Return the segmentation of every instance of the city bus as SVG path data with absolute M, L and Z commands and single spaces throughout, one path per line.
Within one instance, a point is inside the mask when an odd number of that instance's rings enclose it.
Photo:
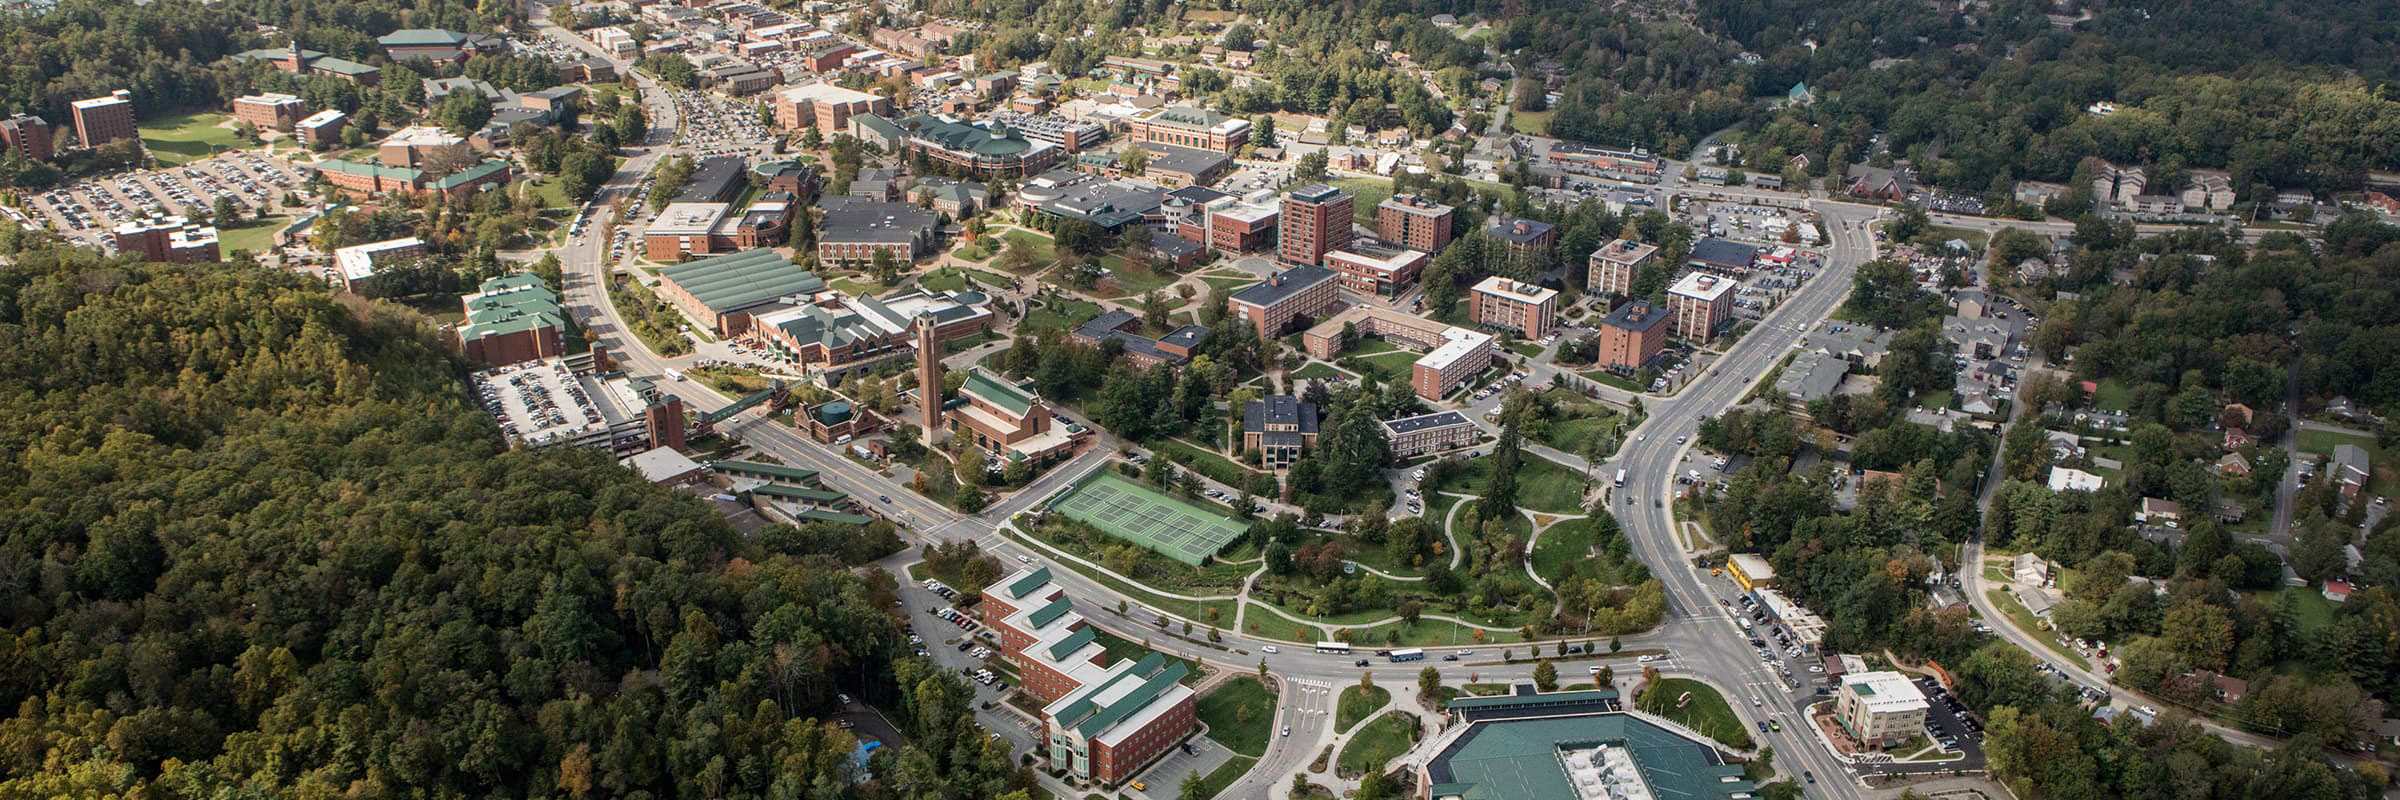
M 1616 473 L 1615 477 L 1614 486 L 1618 488 L 1624 488 L 1627 478 L 1627 471 L 1623 469 L 1619 469 Z
M 1316 652 L 1334 654 L 1347 654 L 1351 652 L 1351 647 L 1348 643 L 1329 641 L 1315 643 Z
M 1426 656 L 1422 648 L 1406 648 L 1392 651 L 1388 658 L 1393 663 L 1398 663 L 1421 660 Z

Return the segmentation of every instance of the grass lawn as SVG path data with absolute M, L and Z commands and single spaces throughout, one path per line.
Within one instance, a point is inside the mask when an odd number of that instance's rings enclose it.
M 1292 372 L 1289 377 L 1294 381 L 1326 378 L 1337 379 L 1344 379 L 1354 377 L 1349 373 L 1322 362 L 1313 361 Z
M 1526 111 L 1512 110 L 1509 115 L 1508 126 L 1519 132 L 1537 136 L 1546 136 L 1556 112 L 1554 109 L 1543 111 Z
M 1236 755 L 1201 779 L 1200 786 L 1202 787 L 1201 796 L 1208 797 L 1221 796 L 1231 784 L 1237 781 L 1257 764 L 1257 759 L 1244 755 Z
M 2102 409 L 2124 411 L 2130 408 L 2130 388 L 2120 380 L 2108 379 L 2099 382 L 2093 398 L 2093 406 Z
M 961 244 L 950 252 L 952 256 L 963 261 L 980 262 L 990 258 L 994 253 L 990 250 L 985 249 L 977 242 L 970 242 Z
M 1542 532 L 1531 557 L 1535 572 L 1554 584 L 1562 579 L 1572 564 L 1592 557 L 1591 549 L 1597 538 L 1595 523 L 1588 519 L 1572 519 L 1559 522 Z
M 1365 646 L 1380 647 L 1386 646 L 1386 632 L 1395 631 L 1399 633 L 1398 645 L 1420 647 L 1471 646 L 1479 644 L 1474 638 L 1475 629 L 1444 620 L 1422 619 L 1412 627 L 1402 620 L 1369 628 L 1354 629 L 1351 641 Z M 1512 643 L 1523 641 L 1516 631 L 1482 631 L 1485 637 L 1480 644 Z
M 1349 191 L 1354 197 L 1354 217 L 1363 223 L 1373 223 L 1376 218 L 1376 206 L 1393 193 L 1391 180 L 1378 178 L 1356 177 L 1344 177 L 1328 181 L 1335 187 Z
M 918 284 L 925 289 L 950 292 L 960 291 L 966 288 L 968 280 L 965 274 L 957 269 L 940 269 L 925 273 L 919 277 Z
M 1544 348 L 1537 342 L 1530 342 L 1516 339 L 1509 344 L 1508 349 L 1528 359 L 1538 358 Z
M 1986 592 L 1988 599 L 2008 617 L 2010 622 L 2043 643 L 2047 648 L 2074 663 L 2083 664 L 2083 659 L 2064 643 L 2060 641 L 2056 633 L 2042 629 L 2039 622 L 2027 608 L 2005 589 L 1993 589 Z
M 1952 391 L 1944 390 L 1919 395 L 1915 399 L 1915 407 L 1930 410 L 1951 408 L 1955 402 L 1955 397 Z
M 2331 457 L 2336 446 L 2348 443 L 2367 452 L 2370 463 L 2370 473 L 2365 494 L 2388 496 L 2400 491 L 2400 462 L 2394 462 L 2395 451 L 2379 448 L 2374 438 L 2324 430 L 2304 429 L 2297 432 L 2297 446 L 2299 450 Z
M 1343 689 L 1339 696 L 1337 711 L 1336 732 L 1346 732 L 1363 720 L 1369 714 L 1383 707 L 1390 699 L 1390 691 L 1380 686 L 1364 686 L 1353 685 Z
M 1400 351 L 1402 348 L 1380 337 L 1365 337 L 1355 342 L 1344 354 L 1361 356 Z
M 217 126 L 229 119 L 229 115 L 215 112 L 190 112 L 156 117 L 137 127 L 145 146 L 160 165 L 176 166 L 202 159 L 226 150 L 243 148 L 247 145 L 232 129 Z
M 1578 373 L 1582 376 L 1599 383 L 1632 392 L 1641 393 L 1648 391 L 1646 386 L 1637 385 L 1631 380 L 1604 369 L 1597 369 Z
M 1100 259 L 1099 265 L 1111 271 L 1111 275 L 1101 279 L 1117 288 L 1113 297 L 1139 297 L 1147 292 L 1167 286 L 1179 278 L 1175 274 L 1130 268 L 1121 256 L 1111 255 Z
M 1355 358 L 1356 362 L 1376 371 L 1387 379 L 1406 380 L 1411 376 L 1413 364 L 1422 357 L 1419 353 L 1404 351 L 1394 351 Z
M 1263 756 L 1275 723 L 1275 695 L 1255 677 L 1243 676 L 1230 679 L 1197 698 L 1196 715 L 1209 729 L 1209 736 L 1238 754 L 1254 757 Z
M 574 205 L 564 193 L 563 181 L 555 178 L 537 178 L 530 182 L 529 194 L 544 208 L 568 208 Z
M 1695 680 L 1676 678 L 1665 678 L 1646 689 L 1637 704 L 1640 709 L 1678 722 L 1731 747 L 1746 749 L 1752 746 L 1750 735 L 1721 694 L 1714 688 Z M 1675 704 L 1687 691 L 1690 697 L 1679 709 Z
M 1249 603 L 1244 618 L 1244 631 L 1252 635 L 1294 642 L 1312 643 L 1324 640 L 1324 630 L 1316 626 L 1293 621 L 1269 610 L 1267 606 L 1256 603 Z
M 1376 718 L 1359 731 L 1342 749 L 1337 761 L 1340 774 L 1355 775 L 1381 769 L 1385 763 L 1406 752 L 1413 742 L 1417 724 L 1413 715 L 1402 711 L 1392 711 Z
M 2295 605 L 2302 641 L 2314 641 L 2313 636 L 2319 630 L 2332 623 L 2337 604 L 2325 598 L 2318 587 L 2285 587 L 2273 592 L 2255 593 L 2256 599 L 2272 608 L 2282 594 L 2292 595 L 2295 599 Z
M 1517 504 L 1520 508 L 1540 512 L 1571 514 L 1582 512 L 1583 477 L 1582 473 L 1528 453 L 1522 455 L 1517 475 L 1518 493 Z M 1444 490 L 1479 495 L 1490 476 L 1492 458 L 1474 458 L 1467 461 L 1459 476 L 1445 486 Z
M 1248 276 L 1234 277 L 1203 275 L 1199 279 L 1210 287 L 1219 289 L 1234 290 L 1257 282 L 1257 278 Z
M 1103 573 L 1072 560 L 1060 560 L 1059 563 L 1141 604 L 1194 622 L 1196 626 L 1207 623 L 1209 610 L 1216 610 L 1218 619 L 1230 621 L 1235 613 L 1235 601 L 1230 599 L 1195 601 L 1167 598 L 1152 591 Z M 1010 531 L 1008 535 L 1029 547 L 1041 548 L 1031 538 Z M 1195 627 L 1195 636 L 1200 629 Z
M 1043 299 L 1043 305 L 1028 312 L 1020 323 L 1018 330 L 1020 335 L 1030 332 L 1047 331 L 1067 332 L 1101 314 L 1101 309 L 1097 304 L 1063 295 L 1052 295 Z
M 271 217 L 264 220 L 253 220 L 236 227 L 219 229 L 219 244 L 223 252 L 230 253 L 236 250 L 245 250 L 255 253 L 263 253 L 272 248 L 274 232 L 290 223 L 290 218 Z
M 1056 256 L 1054 240 L 1046 234 L 1022 229 L 1012 229 L 1002 234 L 1002 238 L 1015 242 L 1023 242 L 1033 248 L 1035 266 L 1043 266 L 1055 261 Z

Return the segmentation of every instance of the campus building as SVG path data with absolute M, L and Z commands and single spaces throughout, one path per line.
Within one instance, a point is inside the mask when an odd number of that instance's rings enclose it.
M 145 221 L 131 221 L 116 226 L 112 232 L 112 240 L 120 254 L 139 256 L 145 261 L 182 264 L 187 263 L 216 262 L 221 260 L 217 228 L 190 222 L 181 216 L 164 216 Z
M 1303 332 L 1302 347 L 1313 357 L 1331 361 L 1344 345 L 1343 336 L 1345 328 L 1359 336 L 1382 336 L 1386 341 L 1423 353 L 1411 366 L 1411 386 L 1420 398 L 1435 403 L 1489 367 L 1496 350 L 1490 335 L 1370 305 L 1355 305 Z
M 1367 239 L 1355 241 L 1347 248 L 1330 251 L 1325 254 L 1325 263 L 1340 275 L 1342 287 L 1358 294 L 1385 297 L 1397 297 L 1414 284 L 1431 257 L 1424 251 L 1394 246 L 1377 240 Z
M 1558 292 L 1531 284 L 1511 280 L 1501 276 L 1489 276 L 1472 287 L 1469 294 L 1469 319 L 1480 325 L 1508 330 L 1527 340 L 1539 339 L 1548 335 L 1555 322 Z
M 1634 301 L 1622 305 L 1603 318 L 1599 331 L 1599 348 L 1597 364 L 1604 368 L 1623 370 L 1640 369 L 1650 364 L 1663 350 L 1669 334 L 1669 316 L 1666 311 L 1644 301 Z
M 1271 469 L 1283 469 L 1299 459 L 1307 449 L 1314 446 L 1318 433 L 1318 413 L 1315 404 L 1301 401 L 1288 395 L 1269 395 L 1260 400 L 1247 403 L 1243 410 L 1243 450 L 1260 452 L 1263 465 Z
M 1111 309 L 1076 329 L 1071 335 L 1076 342 L 1097 347 L 1108 341 L 1117 341 L 1127 362 L 1141 371 L 1160 365 L 1180 365 L 1189 361 L 1198 347 L 1207 337 L 1210 329 L 1197 325 L 1184 325 L 1157 339 L 1152 339 L 1134 332 L 1141 327 L 1141 319 L 1125 309 Z
M 1481 429 L 1459 411 L 1442 411 L 1433 413 L 1383 421 L 1382 425 L 1394 456 L 1406 459 L 1474 444 L 1481 436 Z
M 1836 694 L 1835 719 L 1862 748 L 1878 749 L 1922 735 L 1930 705 L 1914 682 L 1901 673 L 1889 671 L 1844 674 Z
M 495 367 L 471 376 L 471 383 L 510 442 L 528 447 L 573 446 L 601 448 L 623 457 L 663 447 L 680 450 L 686 446 L 685 408 L 681 399 L 659 391 L 652 380 L 624 375 L 609 359 L 605 346 L 595 346 L 587 352 Z
M 1657 245 L 1622 239 L 1618 239 L 1603 245 L 1591 254 L 1587 274 L 1587 291 L 1597 294 L 1631 295 L 1634 282 L 1641 269 L 1655 262 L 1660 249 Z
M 335 275 L 344 290 L 361 293 L 370 293 L 376 276 L 383 267 L 424 258 L 427 252 L 425 243 L 416 237 L 402 238 L 340 248 L 334 251 Z
M 857 267 L 871 263 L 875 252 L 886 251 L 894 263 L 905 265 L 932 246 L 939 217 L 933 212 L 905 202 L 892 202 L 843 197 L 826 199 L 821 205 L 822 212 L 817 231 L 817 254 L 821 264 Z
M 1011 461 L 1029 460 L 1037 463 L 1070 454 L 1079 435 L 1055 420 L 1047 404 L 1040 397 L 980 368 L 971 368 L 959 391 L 959 399 L 946 405 L 949 428 L 954 436 L 971 436 L 973 443 L 994 455 Z
M 1743 765 L 1729 762 L 1705 737 L 1673 722 L 1643 712 L 1623 710 L 1613 688 L 1538 694 L 1456 698 L 1446 706 L 1453 721 L 1410 758 L 1417 797 L 1431 800 L 1738 800 L 1755 796 L 1756 786 L 1743 777 Z
M 1276 235 L 1280 208 L 1273 204 L 1251 204 L 1229 195 L 1210 200 L 1191 209 L 1177 221 L 1176 232 L 1180 237 L 1223 252 L 1241 254 L 1261 251 L 1271 246 Z M 1194 191 L 1191 186 L 1177 192 Z
M 1016 191 L 1016 205 L 1023 210 L 1059 219 L 1073 219 L 1089 222 L 1111 233 L 1118 233 L 1133 225 L 1165 226 L 1168 219 L 1165 205 L 1169 192 L 1165 187 L 1147 183 L 1055 169 L 1022 183 Z
M 487 187 L 506 186 L 512 175 L 508 161 L 490 160 L 445 176 L 436 177 L 418 168 L 407 166 L 388 166 L 378 163 L 330 159 L 312 165 L 337 189 L 357 197 L 388 192 L 417 197 L 439 193 L 452 200 L 463 199 Z
M 306 115 L 306 104 L 296 96 L 278 93 L 262 93 L 238 98 L 233 102 L 233 115 L 237 121 L 247 123 L 260 130 L 289 131 Z
M 461 298 L 465 320 L 455 330 L 462 355 L 469 360 L 499 366 L 564 355 L 562 331 L 565 318 L 558 295 L 532 273 L 515 273 L 484 280 L 477 292 Z
M 313 148 L 329 147 L 339 143 L 341 134 L 348 121 L 347 115 L 336 109 L 325 109 L 298 121 L 294 126 L 294 131 L 307 146 Z
M 1003 657 L 1018 665 L 1025 691 L 1042 700 L 1043 746 L 1036 748 L 1052 767 L 1106 786 L 1126 782 L 1190 736 L 1196 730 L 1196 694 L 1182 682 L 1189 676 L 1188 667 L 1154 652 L 1110 663 L 1094 629 L 1055 582 L 1047 566 L 1017 570 L 981 592 L 983 603 L 978 612 L 1001 640 Z
M 908 132 L 901 147 L 907 153 L 921 154 L 930 161 L 947 165 L 984 179 L 999 177 L 1019 178 L 1040 173 L 1059 160 L 1065 150 L 1055 144 L 1029 139 L 1003 123 L 979 126 L 923 114 L 900 120 L 898 125 Z
M 705 258 L 662 269 L 655 288 L 659 298 L 673 305 L 693 324 L 725 339 L 749 335 L 756 316 L 813 296 L 827 287 L 821 278 L 768 248 Z
M 294 41 L 288 47 L 262 49 L 247 51 L 231 56 L 238 61 L 267 61 L 277 70 L 302 76 L 315 75 L 330 75 L 358 86 L 377 87 L 380 81 L 379 68 L 301 48 Z
M 1732 315 L 1734 281 L 1703 272 L 1688 272 L 1668 290 L 1668 309 L 1672 322 L 1670 333 L 1677 337 L 1697 342 L 1708 341 Z
M 47 162 L 56 154 L 52 129 L 46 120 L 37 116 L 21 114 L 0 119 L 0 149 L 16 150 L 30 160 Z
M 1283 261 L 1294 264 L 1321 265 L 1326 252 L 1348 248 L 1353 240 L 1352 222 L 1354 198 L 1348 193 L 1324 184 L 1307 184 L 1286 194 L 1281 201 L 1279 255 Z
M 773 96 L 772 105 L 777 125 L 788 131 L 812 126 L 828 141 L 851 130 L 850 119 L 855 114 L 885 115 L 891 113 L 889 98 L 845 88 L 828 83 L 816 83 L 786 88 Z
M 1377 204 L 1377 236 L 1386 241 L 1429 253 L 1437 252 L 1451 240 L 1455 214 L 1453 208 L 1418 195 L 1394 195 Z
M 473 55 L 496 55 L 508 53 L 511 45 L 504 38 L 488 33 L 464 33 L 439 29 L 401 29 L 377 38 L 378 42 L 394 62 L 423 58 L 437 65 L 458 63 Z
M 1129 119 L 1130 138 L 1137 143 L 1152 143 L 1207 150 L 1229 154 L 1236 152 L 1249 141 L 1252 126 L 1249 121 L 1208 110 L 1187 106 L 1169 106 L 1138 114 Z
M 1535 265 L 1547 264 L 1556 244 L 1558 233 L 1556 227 L 1548 223 L 1530 219 L 1494 217 L 1487 226 L 1486 232 L 1494 239 L 1506 246 L 1513 255 Z
M 129 90 L 119 89 L 106 96 L 75 101 L 71 103 L 71 112 L 80 143 L 88 149 L 121 139 L 138 139 L 139 135 L 131 96 Z
M 748 209 L 736 214 L 730 204 L 721 202 L 676 202 L 663 209 L 644 231 L 643 244 L 645 257 L 653 261 L 672 262 L 689 258 L 779 245 L 788 239 L 790 227 L 797 215 L 799 205 L 790 193 L 771 191 L 760 196 Z
M 1251 325 L 1262 340 L 1280 336 L 1299 320 L 1312 319 L 1334 308 L 1338 299 L 1339 275 L 1335 271 L 1318 266 L 1301 266 L 1273 274 L 1264 280 L 1238 291 L 1228 298 L 1228 312 Z
M 831 384 L 850 374 L 911 353 L 915 320 L 928 315 L 934 322 L 936 353 L 941 344 L 982 332 L 992 326 L 994 318 L 982 294 L 972 292 L 946 293 L 918 288 L 900 291 L 883 298 L 825 290 L 796 305 L 759 314 L 749 338 L 785 357 L 824 383 Z

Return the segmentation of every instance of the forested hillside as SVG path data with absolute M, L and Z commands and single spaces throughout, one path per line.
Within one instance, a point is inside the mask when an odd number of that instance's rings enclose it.
M 698 500 L 650 485 L 593 450 L 510 451 L 460 392 L 456 367 L 412 317 L 329 297 L 289 276 L 240 265 L 127 265 L 66 248 L 28 253 L 0 274 L 0 480 L 0 708 L 0 797 L 898 797 L 996 798 L 1023 784 L 967 720 L 963 684 L 896 655 L 888 578 L 872 584 L 826 558 L 760 551 Z M 894 703 L 915 745 L 876 760 L 879 781 L 851 784 L 852 736 L 819 719 L 837 690 Z

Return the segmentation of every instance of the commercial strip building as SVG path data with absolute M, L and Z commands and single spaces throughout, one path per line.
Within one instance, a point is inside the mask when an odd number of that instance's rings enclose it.
M 1039 396 L 982 369 L 971 368 L 959 391 L 959 398 L 944 405 L 947 425 L 954 436 L 973 436 L 972 443 L 996 456 L 1008 460 L 1026 460 L 1039 463 L 1068 455 L 1083 433 L 1055 420 L 1049 407 Z
M 1549 334 L 1555 324 L 1558 292 L 1528 283 L 1523 283 L 1495 275 L 1487 277 L 1473 286 L 1469 294 L 1469 319 L 1480 325 L 1507 330 L 1524 339 L 1539 339 Z
M 1687 261 L 1689 266 L 1695 269 L 1735 276 L 1747 274 L 1753 267 L 1759 254 L 1759 247 L 1711 237 L 1702 239 L 1694 244 Z
M 1417 797 L 1438 800 L 1734 800 L 1753 797 L 1757 788 L 1704 737 L 1669 721 L 1645 713 L 1621 710 L 1615 690 L 1602 689 L 1540 694 L 1457 698 L 1447 706 L 1452 721 L 1429 745 L 1417 748 L 1409 766 L 1415 780 Z
M 1644 301 L 1624 303 L 1603 318 L 1599 327 L 1597 364 L 1604 368 L 1620 370 L 1636 370 L 1648 366 L 1661 354 L 1668 339 L 1669 315 L 1665 310 Z
M 121 139 L 138 139 L 139 135 L 130 90 L 119 89 L 106 96 L 72 101 L 71 112 L 79 143 L 86 148 L 96 147 Z
M 1761 556 L 1754 554 L 1738 553 L 1730 556 L 1727 562 L 1727 570 L 1737 585 L 1746 591 L 1752 591 L 1774 584 L 1775 574 L 1771 565 Z
M 334 250 L 335 274 L 344 290 L 361 293 L 372 293 L 375 276 L 383 267 L 424 258 L 427 252 L 424 242 L 416 237 L 403 238 L 350 246 Z
M 465 321 L 454 330 L 462 355 L 467 359 L 498 366 L 564 355 L 563 331 L 566 317 L 557 294 L 533 274 L 520 272 L 488 279 L 480 285 L 477 292 L 461 298 Z
M 1658 183 L 1663 174 L 1663 163 L 1647 150 L 1637 148 L 1615 149 L 1562 141 L 1553 143 L 1547 154 L 1548 162 L 1567 173 L 1620 177 L 1651 183 Z
M 1489 367 L 1496 350 L 1492 336 L 1376 306 L 1358 304 L 1328 318 L 1302 333 L 1303 348 L 1313 357 L 1328 361 L 1337 356 L 1345 328 L 1360 336 L 1379 335 L 1387 341 L 1425 354 L 1412 364 L 1411 387 L 1420 398 L 1435 403 Z
M 1862 748 L 1881 749 L 1922 735 L 1930 705 L 1917 685 L 1905 675 L 1891 671 L 1843 674 L 1836 695 L 1834 718 Z
M 1261 453 L 1263 465 L 1271 469 L 1283 469 L 1299 459 L 1307 449 L 1313 447 L 1318 435 L 1318 410 L 1315 404 L 1301 401 L 1288 395 L 1270 395 L 1244 405 L 1242 427 L 1242 449 Z
M 1138 114 L 1127 120 L 1131 139 L 1138 143 L 1152 143 L 1208 150 L 1229 154 L 1236 152 L 1250 139 L 1252 125 L 1249 121 L 1209 110 L 1186 106 L 1169 106 Z
M 233 116 L 237 121 L 249 124 L 260 130 L 289 130 L 306 115 L 306 104 L 296 96 L 278 93 L 262 93 L 237 98 L 233 103 Z
M 1297 267 L 1272 274 L 1263 280 L 1236 292 L 1227 298 L 1229 313 L 1251 325 L 1262 340 L 1280 336 L 1292 327 L 1296 321 L 1315 318 L 1334 308 L 1338 300 L 1339 273 L 1324 267 L 1311 265 Z
M 1442 411 L 1381 422 L 1394 456 L 1405 459 L 1467 446 L 1479 440 L 1482 430 L 1459 411 Z
M 1598 294 L 1631 295 L 1633 284 L 1641 269 L 1655 262 L 1660 249 L 1657 245 L 1622 239 L 1617 239 L 1603 245 L 1591 254 L 1587 274 L 1587 291 Z
M 868 265 L 877 251 L 886 252 L 894 263 L 905 265 L 933 246 L 939 217 L 933 212 L 905 202 L 881 201 L 849 197 L 823 199 L 817 233 L 817 255 L 821 264 L 854 267 Z
M 217 228 L 190 222 L 182 216 L 164 216 L 145 221 L 131 221 L 116 226 L 112 231 L 112 240 L 119 254 L 140 256 L 144 261 L 180 264 L 221 261 Z
M 983 589 L 979 612 L 1001 640 L 1003 656 L 1019 666 L 1025 690 L 1046 703 L 1041 713 L 1045 746 L 1036 748 L 1051 766 L 1083 779 L 1111 786 L 1128 780 L 1190 736 L 1196 728 L 1196 694 L 1181 682 L 1189 676 L 1188 667 L 1154 652 L 1108 664 L 1105 648 L 1097 642 L 1097 631 L 1079 613 L 1045 567 L 1022 569 Z
M 1789 630 L 1793 643 L 1807 653 L 1814 653 L 1822 642 L 1827 626 L 1824 620 L 1773 588 L 1761 587 L 1751 592 L 1772 619 Z
M 1672 320 L 1671 332 L 1674 336 L 1701 343 L 1713 337 L 1719 328 L 1731 318 L 1736 281 L 1701 272 L 1688 272 L 1670 287 L 1668 294 L 1668 311 Z
M 1414 285 L 1430 259 L 1428 252 L 1395 246 L 1376 240 L 1356 240 L 1348 247 L 1327 252 L 1325 258 L 1326 265 L 1338 272 L 1343 288 L 1359 294 L 1386 297 L 1397 297 Z
M 1306 265 L 1322 265 L 1325 253 L 1350 247 L 1353 237 L 1352 222 L 1354 198 L 1346 192 L 1324 184 L 1310 184 L 1291 190 L 1282 198 L 1279 225 L 1279 257 L 1287 263 Z
M 1377 236 L 1385 241 L 1429 253 L 1437 252 L 1452 239 L 1455 209 L 1418 195 L 1394 195 L 1377 204 Z

